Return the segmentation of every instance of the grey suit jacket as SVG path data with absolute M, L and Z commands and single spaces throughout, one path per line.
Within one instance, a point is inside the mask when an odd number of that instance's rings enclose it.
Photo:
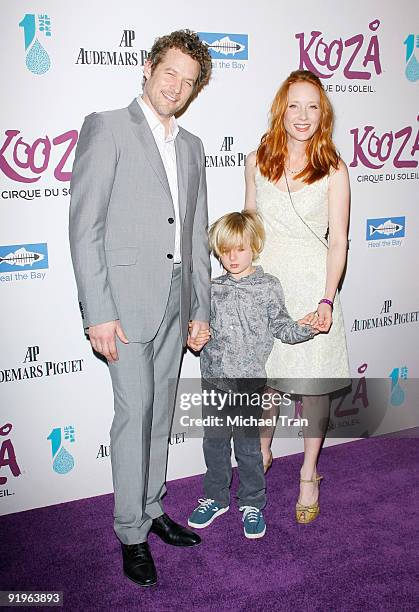
M 127 108 L 92 114 L 86 117 L 81 130 L 75 156 L 71 184 L 70 223 L 70 245 L 84 327 L 119 319 L 129 341 L 150 341 L 155 335 L 164 316 L 171 283 L 175 234 L 174 209 L 166 174 L 155 140 L 136 99 Z M 200 139 L 181 128 L 174 144 L 176 148 L 181 231 L 182 280 L 180 297 L 182 337 L 186 342 L 188 319 L 208 321 L 210 305 L 210 266 L 207 233 L 208 222 L 204 152 Z

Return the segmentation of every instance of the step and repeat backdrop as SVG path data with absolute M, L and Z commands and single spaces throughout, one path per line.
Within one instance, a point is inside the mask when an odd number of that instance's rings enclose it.
M 295 68 L 309 69 L 319 75 L 336 111 L 335 141 L 350 170 L 352 193 L 349 256 L 342 297 L 353 380 L 352 393 L 333 402 L 331 427 L 327 445 L 355 437 L 405 429 L 417 426 L 418 391 L 413 382 L 418 377 L 419 245 L 419 5 L 409 0 L 338 3 L 328 0 L 318 3 L 301 0 L 297 11 L 284 2 L 239 0 L 201 5 L 191 1 L 141 3 L 125 0 L 110 8 L 98 0 L 65 2 L 48 0 L 26 2 L 2 1 L 3 57 L 0 70 L 3 87 L 0 138 L 0 294 L 1 302 L 0 401 L 0 515 L 112 491 L 109 451 L 109 431 L 113 415 L 112 390 L 106 364 L 95 357 L 83 333 L 69 251 L 68 234 L 69 183 L 78 134 L 85 114 L 127 106 L 141 90 L 142 68 L 155 38 L 178 28 L 193 28 L 210 47 L 214 68 L 211 82 L 179 120 L 182 125 L 202 138 L 206 153 L 210 221 L 230 210 L 241 210 L 244 202 L 244 166 L 247 153 L 256 148 L 267 125 L 270 104 L 282 80 Z M 191 438 L 176 418 L 170 441 L 168 480 L 204 472 L 200 439 Z M 297 427 L 294 435 L 273 440 L 276 456 L 302 451 L 301 430 Z M 187 353 L 182 368 L 182 378 L 199 378 L 199 359 Z M 380 407 L 380 418 L 358 430 L 373 404 Z M 289 415 L 300 415 L 300 404 L 291 406 Z M 214 261 L 214 275 L 220 272 Z

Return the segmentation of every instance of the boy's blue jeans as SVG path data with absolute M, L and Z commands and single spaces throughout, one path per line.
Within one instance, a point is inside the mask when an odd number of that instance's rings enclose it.
M 239 480 L 238 498 L 239 506 L 252 506 L 262 510 L 266 504 L 266 491 L 260 442 L 259 426 L 250 426 L 232 425 L 227 422 L 227 414 L 232 418 L 237 416 L 261 418 L 262 408 L 249 407 L 246 399 L 236 400 L 225 391 L 219 389 L 206 380 L 202 380 L 202 389 L 208 392 L 214 391 L 212 396 L 216 399 L 209 406 L 202 404 L 203 418 L 211 416 L 223 419 L 223 424 L 218 426 L 204 426 L 203 448 L 207 471 L 204 477 L 204 492 L 205 498 L 213 499 L 219 506 L 225 507 L 230 504 L 230 488 L 232 476 L 231 453 L 231 437 L 234 443 L 234 451 L 238 466 Z M 229 396 L 222 410 L 217 410 L 222 404 L 222 399 L 225 395 Z M 260 388 L 252 393 L 260 395 L 264 388 Z

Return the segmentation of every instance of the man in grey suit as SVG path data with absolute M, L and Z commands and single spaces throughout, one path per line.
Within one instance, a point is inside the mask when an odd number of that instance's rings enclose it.
M 93 349 L 107 358 L 113 386 L 115 414 L 111 430 L 111 456 L 115 498 L 114 529 L 121 542 L 125 576 L 143 586 L 154 585 L 158 577 L 146 539 L 150 529 L 170 545 L 192 546 L 200 543 L 199 536 L 171 520 L 164 512 L 161 501 L 164 494 L 169 434 L 174 402 L 174 385 L 169 383 L 177 380 L 184 344 L 199 351 L 205 332 L 209 338 L 210 265 L 207 238 L 207 210 L 204 153 L 201 140 L 178 126 L 174 116 L 200 91 L 210 78 L 211 59 L 207 48 L 194 33 L 184 30 L 156 39 L 145 66 L 143 95 L 124 109 L 91 114 L 84 120 L 76 152 L 71 185 L 70 242 L 82 316 Z

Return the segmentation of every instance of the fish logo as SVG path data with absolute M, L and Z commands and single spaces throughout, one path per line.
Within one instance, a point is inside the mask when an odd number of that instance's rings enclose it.
M 230 39 L 229 36 L 226 36 L 221 39 L 210 43 L 205 42 L 210 50 L 213 50 L 217 53 L 224 55 L 231 55 L 235 56 L 239 52 L 245 50 L 245 46 L 241 44 Z
M 248 35 L 240 34 L 214 33 L 208 33 L 200 32 L 198 35 L 204 44 L 208 47 L 210 54 L 213 59 L 226 59 L 230 57 L 239 60 L 248 60 Z
M 403 225 L 392 222 L 390 219 L 376 227 L 371 224 L 369 228 L 370 232 L 370 236 L 377 232 L 381 234 L 394 236 L 398 232 L 403 229 Z
M 14 245 L 0 246 L 0 272 L 7 272 L 15 270 L 24 270 L 43 269 L 48 268 L 48 252 L 46 243 L 42 243 L 38 244 Z
M 405 228 L 406 224 L 405 217 L 393 217 L 389 218 L 367 219 L 366 232 L 366 240 L 377 240 L 395 238 L 400 238 L 405 236 Z

